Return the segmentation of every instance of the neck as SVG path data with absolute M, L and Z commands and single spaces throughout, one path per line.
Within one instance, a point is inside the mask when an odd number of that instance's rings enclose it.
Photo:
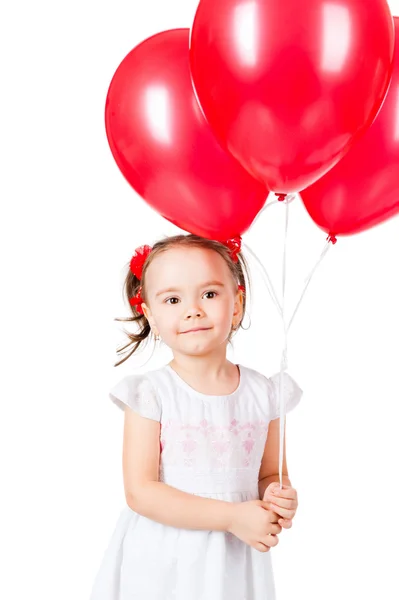
M 173 360 L 169 363 L 171 367 L 180 373 L 194 376 L 200 378 L 206 377 L 215 380 L 221 377 L 230 375 L 233 370 L 236 370 L 236 366 L 226 359 L 226 346 L 205 355 L 190 355 L 177 353 L 173 353 Z

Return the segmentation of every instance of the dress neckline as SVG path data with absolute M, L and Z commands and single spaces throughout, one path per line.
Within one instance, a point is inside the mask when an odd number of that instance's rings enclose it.
M 235 397 L 242 388 L 244 380 L 245 374 L 244 376 L 245 370 L 241 364 L 236 364 L 240 376 L 238 385 L 234 391 L 229 394 L 220 395 L 216 395 L 206 394 L 199 391 L 194 388 L 190 385 L 168 364 L 163 367 L 173 376 L 173 377 L 178 384 L 189 392 L 201 397 L 202 398 L 211 400 L 212 399 L 229 399 Z

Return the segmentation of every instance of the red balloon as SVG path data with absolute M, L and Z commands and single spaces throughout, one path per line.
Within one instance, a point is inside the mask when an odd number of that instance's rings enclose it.
M 182 229 L 201 236 L 221 240 L 240 235 L 247 230 L 265 202 L 268 194 L 264 186 L 248 174 L 238 162 L 220 147 L 202 113 L 193 90 L 189 66 L 189 29 L 177 29 L 160 33 L 144 41 L 126 56 L 116 71 L 110 85 L 106 102 L 105 118 L 107 137 L 116 163 L 127 180 L 143 199 L 164 217 Z
M 308 212 L 317 225 L 332 235 L 346 235 L 360 232 L 378 224 L 399 212 L 399 18 L 395 18 L 396 45 L 394 59 L 394 69 L 388 94 L 376 119 L 364 136 L 357 142 L 343 160 L 321 179 L 307 189 L 301 192 L 301 197 Z
M 356 139 L 373 121 L 385 96 L 391 76 L 394 39 L 392 16 L 385 0 L 305 0 L 200 0 L 191 32 L 190 63 L 194 85 L 204 113 L 220 142 L 255 177 L 261 179 L 272 192 L 285 193 L 300 191 L 314 182 L 336 164 L 349 149 Z

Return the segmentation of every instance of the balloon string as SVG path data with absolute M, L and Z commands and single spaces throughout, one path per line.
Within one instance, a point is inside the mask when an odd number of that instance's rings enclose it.
M 305 280 L 305 286 L 287 327 L 285 320 L 285 300 L 284 296 L 285 286 L 285 262 L 286 258 L 285 254 L 286 246 L 288 223 L 288 204 L 286 207 L 286 216 L 285 239 L 283 265 L 283 290 L 282 313 L 282 319 L 284 331 L 284 342 L 280 368 L 279 385 L 279 394 L 280 418 L 279 423 L 280 427 L 279 442 L 279 476 L 281 489 L 283 485 L 282 476 L 285 428 L 285 406 L 284 381 L 284 372 L 287 368 L 288 364 L 287 356 L 288 334 L 289 330 L 311 280 L 316 270 L 327 253 L 330 247 L 330 243 L 335 244 L 336 240 L 335 236 L 329 236 L 325 245 L 317 262 L 310 273 Z
M 287 356 L 288 346 L 288 332 L 290 328 L 313 276 L 318 267 L 330 248 L 330 242 L 333 246 L 337 241 L 335 235 L 331 233 L 328 237 L 325 245 L 317 262 L 305 280 L 305 286 L 303 290 L 289 322 L 287 327 L 285 318 L 286 308 L 285 302 L 286 282 L 286 270 L 287 248 L 289 205 L 297 196 L 294 194 L 285 195 L 281 193 L 276 200 L 266 203 L 262 210 L 258 213 L 257 217 L 273 204 L 284 202 L 286 207 L 282 273 L 282 300 L 281 304 L 265 267 L 247 245 L 244 244 L 249 252 L 257 262 L 261 270 L 268 291 L 279 312 L 282 321 L 283 329 L 283 347 L 280 366 L 279 381 L 279 391 L 278 395 L 280 420 L 279 423 L 279 476 L 280 484 L 281 488 L 283 484 L 282 478 L 285 428 L 285 406 L 284 383 L 284 373 L 288 366 L 288 360 Z
M 293 312 L 292 316 L 290 320 L 287 329 L 287 333 L 291 326 L 295 316 L 298 310 L 304 296 L 312 278 L 316 270 L 327 253 L 331 246 L 330 243 L 330 239 L 325 245 L 317 262 L 305 280 L 305 286 L 300 297 L 296 307 Z
M 282 316 L 281 305 L 272 282 L 268 273 L 266 269 L 263 264 L 256 255 L 247 244 L 243 242 L 242 244 L 248 252 L 256 262 L 260 270 L 270 296 L 275 305 L 280 316 Z M 266 202 L 264 206 L 255 219 L 252 224 L 253 225 L 259 217 L 265 210 L 271 206 L 280 202 L 280 200 L 274 200 L 272 201 Z M 289 194 L 285 200 L 288 205 L 295 199 L 295 194 Z
M 279 200 L 272 200 L 270 201 L 266 201 L 265 205 L 263 207 L 256 216 L 253 222 L 252 223 L 251 228 L 255 224 L 258 219 L 259 219 L 260 215 L 273 205 L 282 202 Z M 296 196 L 295 194 L 291 194 L 287 196 L 286 202 L 289 204 L 295 200 Z
M 252 251 L 247 244 L 243 244 L 251 255 L 257 262 L 267 282 L 267 288 L 270 295 L 278 308 L 278 311 L 281 317 L 283 316 L 283 309 L 285 313 L 285 292 L 286 270 L 286 248 L 288 228 L 288 206 L 295 198 L 295 194 L 290 194 L 283 200 L 286 205 L 286 215 L 285 232 L 284 245 L 283 268 L 283 301 L 284 307 L 279 301 L 267 270 L 258 258 Z M 294 319 L 308 287 L 313 276 L 323 259 L 332 245 L 336 243 L 337 239 L 335 235 L 331 233 L 327 238 L 327 242 L 324 247 L 318 260 L 309 274 L 304 281 L 305 285 L 298 302 L 294 310 L 290 320 L 286 329 L 287 334 Z M 268 207 L 274 204 L 281 203 L 281 200 L 273 200 L 275 201 L 268 202 L 258 214 L 257 219 L 260 213 L 264 212 Z
M 279 381 L 279 412 L 280 416 L 279 423 L 280 427 L 279 440 L 279 474 L 280 486 L 282 489 L 283 483 L 282 477 L 284 443 L 285 425 L 285 409 L 284 378 L 284 373 L 288 365 L 287 351 L 288 347 L 288 330 L 286 326 L 285 313 L 286 305 L 285 301 L 286 285 L 287 242 L 288 236 L 289 206 L 289 201 L 292 196 L 285 196 L 280 199 L 285 203 L 285 217 L 284 240 L 283 253 L 282 276 L 282 290 L 281 317 L 283 329 L 283 347 L 280 366 Z
M 271 281 L 268 273 L 266 269 L 262 263 L 256 255 L 246 243 L 242 243 L 248 253 L 253 257 L 257 264 L 260 270 L 270 296 L 276 307 L 279 314 L 281 315 L 281 306 L 276 293 L 273 285 Z

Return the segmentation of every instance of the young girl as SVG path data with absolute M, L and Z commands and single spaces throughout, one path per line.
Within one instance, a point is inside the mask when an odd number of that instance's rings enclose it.
M 297 496 L 289 481 L 284 455 L 284 488 L 278 486 L 279 427 L 278 376 L 268 378 L 248 366 L 232 364 L 226 357 L 227 344 L 245 316 L 247 265 L 240 251 L 240 237 L 223 243 L 191 235 L 179 235 L 136 249 L 124 287 L 133 312 L 131 320 L 139 324 L 139 332 L 130 335 L 133 353 L 151 334 L 169 346 L 173 354 L 171 362 L 158 369 L 125 377 L 110 390 L 110 399 L 124 411 L 123 472 L 126 505 L 120 516 L 93 586 L 90 600 L 274 600 L 275 594 L 270 548 L 276 546 L 282 527 L 290 528 L 297 506 Z M 302 391 L 290 376 L 285 373 L 284 386 L 287 413 L 298 404 Z

